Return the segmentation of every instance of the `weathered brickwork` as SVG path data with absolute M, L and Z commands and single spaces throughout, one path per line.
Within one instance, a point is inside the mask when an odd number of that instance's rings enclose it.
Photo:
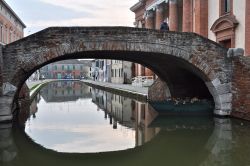
M 232 115 L 239 118 L 250 120 L 250 57 L 239 57 L 241 58 L 236 57 L 233 62 L 234 62 L 233 67 L 234 68 L 232 85 L 233 99 L 232 106 L 233 104 L 233 110 Z
M 153 70 L 159 77 L 167 83 L 172 98 L 190 94 L 195 95 L 204 90 L 204 87 L 208 89 L 215 101 L 215 114 L 222 115 L 229 115 L 232 109 L 232 94 L 231 90 L 232 84 L 232 59 L 227 57 L 227 50 L 216 43 L 193 33 L 165 32 L 155 30 L 121 27 L 55 27 L 49 28 L 6 46 L 3 50 L 3 59 L 4 65 L 3 76 L 4 84 L 9 88 L 4 90 L 4 96 L 17 96 L 25 80 L 37 69 L 49 63 L 54 62 L 59 60 L 87 58 L 109 59 L 113 59 L 131 61 L 142 64 Z
M 3 74 L 2 76 L 3 72 L 3 62 L 2 49 L 2 45 L 0 45 L 0 97 L 2 95 L 2 91 L 3 79 Z
M 19 93 L 19 99 L 24 100 L 29 100 L 30 98 L 30 93 L 28 92 L 30 92 L 28 87 L 26 83 L 22 86 L 22 87 Z
M 245 47 L 246 55 L 249 56 L 250 56 L 250 18 L 249 20 L 250 16 L 250 1 L 248 0 L 246 0 L 246 13 L 245 20 L 246 24 L 245 31 Z

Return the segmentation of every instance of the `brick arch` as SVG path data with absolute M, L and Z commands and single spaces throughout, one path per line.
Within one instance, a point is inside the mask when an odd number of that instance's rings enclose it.
M 164 80 L 167 78 L 164 66 L 170 65 L 174 62 L 180 67 L 200 78 L 206 85 L 214 99 L 216 108 L 215 113 L 221 115 L 228 115 L 231 109 L 230 103 L 231 98 L 226 99 L 222 96 L 225 94 L 231 94 L 230 89 L 231 79 L 227 72 L 231 70 L 225 60 L 227 50 L 216 43 L 193 33 L 163 32 L 152 30 L 123 27 L 54 27 L 49 28 L 8 45 L 3 49 L 4 63 L 4 82 L 12 85 L 18 89 L 26 78 L 36 69 L 54 61 L 67 59 L 84 58 L 112 59 L 132 61 L 146 65 L 160 76 Z

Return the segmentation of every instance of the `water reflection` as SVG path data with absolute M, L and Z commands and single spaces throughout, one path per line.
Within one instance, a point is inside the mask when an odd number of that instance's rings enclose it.
M 133 165 L 135 162 L 138 165 L 152 165 L 152 163 L 157 163 L 157 165 L 166 165 L 166 163 L 173 166 L 183 165 L 192 166 L 219 166 L 223 165 L 228 166 L 232 165 L 243 166 L 249 165 L 250 161 L 249 157 L 250 151 L 250 143 L 249 145 L 250 136 L 249 132 L 250 128 L 250 124 L 245 122 L 243 123 L 239 121 L 224 119 L 219 119 L 215 118 L 213 121 L 215 125 L 212 130 L 206 129 L 201 129 L 197 130 L 190 128 L 186 129 L 184 128 L 168 129 L 168 127 L 162 129 L 154 139 L 149 143 L 138 148 L 120 152 L 114 152 L 99 154 L 84 154 L 86 155 L 56 153 L 42 148 L 42 147 L 36 145 L 32 140 L 19 130 L 6 127 L 1 127 L 0 132 L 1 137 L 0 144 L 0 162 L 3 166 L 8 165 L 20 166 L 29 164 L 44 165 L 52 165 L 54 164 L 67 165 L 71 164 L 76 165 L 80 165 L 84 164 L 89 165 L 100 165 L 100 161 L 104 165 Z
M 22 120 L 28 117 L 25 126 L 25 131 L 30 137 L 27 136 L 23 131 L 16 127 L 12 129 L 11 126 L 2 126 L 0 130 L 0 162 L 2 166 L 9 165 L 19 166 L 26 165 L 59 165 L 63 166 L 66 165 L 122 165 L 142 165 L 144 166 L 156 164 L 160 166 L 165 165 L 177 166 L 181 165 L 192 166 L 213 166 L 230 165 L 245 166 L 250 165 L 250 161 L 249 157 L 250 151 L 250 123 L 237 120 L 213 118 L 204 116 L 157 116 L 157 112 L 149 105 L 145 103 L 96 89 L 77 83 L 70 83 L 74 87 L 78 87 L 78 91 L 82 90 L 83 94 L 73 100 L 71 94 L 65 93 L 65 89 L 60 85 L 70 88 L 69 83 L 61 83 L 57 85 L 50 84 L 42 90 L 30 107 L 30 111 L 24 115 L 20 115 Z M 86 147 L 92 150 L 101 149 L 104 151 L 119 149 L 135 148 L 117 152 L 83 154 L 69 153 L 59 153 L 47 149 L 50 149 L 71 152 L 79 152 Z M 54 99 L 51 95 L 61 99 L 59 103 Z M 59 89 L 55 95 L 55 86 Z M 101 138 L 101 144 L 96 138 Z M 20 112 L 25 112 L 26 107 Z M 69 89 L 72 93 L 74 89 Z
M 151 140 L 160 130 L 158 127 L 154 128 L 148 128 L 149 124 L 157 117 L 158 113 L 147 103 L 140 102 L 129 98 L 114 94 L 97 89 L 93 88 L 92 93 L 92 101 L 98 106 L 98 110 L 104 111 L 104 118 L 109 120 L 110 125 L 112 125 L 113 129 L 117 129 L 117 122 L 121 125 L 135 130 L 135 142 L 136 140 L 135 146 L 139 146 Z
M 6 163 L 11 161 L 15 159 L 17 155 L 17 149 L 15 144 L 14 141 L 12 133 L 11 126 L 10 124 L 0 124 L 0 163 L 1 161 Z

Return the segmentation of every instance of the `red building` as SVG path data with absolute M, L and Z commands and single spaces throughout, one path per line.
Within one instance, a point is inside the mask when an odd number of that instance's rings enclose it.
M 4 0 L 1 0 L 0 3 L 0 43 L 3 44 L 7 44 L 15 41 L 19 39 L 23 38 L 24 34 L 24 28 L 26 28 L 25 24 L 22 21 L 11 8 Z
M 240 0 L 240 2 L 235 0 L 138 0 L 140 1 L 129 9 L 135 13 L 135 20 L 134 25 L 139 28 L 160 29 L 160 26 L 163 21 L 167 21 L 169 25 L 170 31 L 193 32 L 201 35 L 219 43 L 226 47 L 231 48 L 236 47 L 245 49 L 245 56 L 250 55 L 250 0 Z M 135 75 L 152 75 L 152 72 L 148 69 L 140 65 L 136 64 L 135 67 Z

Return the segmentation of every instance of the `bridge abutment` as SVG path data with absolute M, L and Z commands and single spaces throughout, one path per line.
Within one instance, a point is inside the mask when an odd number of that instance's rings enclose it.
M 233 93 L 232 108 L 233 106 L 232 116 L 243 119 L 250 120 L 250 58 L 241 56 L 242 57 L 235 57 L 233 61 L 233 68 L 234 70 L 232 78 L 232 95 Z
M 231 83 L 224 83 L 224 84 L 220 82 L 220 80 L 216 78 L 216 79 L 210 82 L 206 82 L 208 89 L 213 97 L 215 105 L 214 115 L 224 116 L 228 116 L 231 114 L 232 108 L 232 98 L 231 87 Z
M 2 88 L 3 84 L 3 56 L 2 47 L 3 47 L 0 43 L 0 98 L 2 95 L 2 89 L 3 87 Z
M 4 83 L 3 68 L 4 65 L 3 60 L 3 51 L 2 51 L 4 46 L 2 45 L 0 45 L 0 122 L 5 122 L 12 121 L 13 117 L 12 111 L 14 94 L 16 90 L 16 87 L 8 83 Z
M 13 117 L 11 109 L 12 105 L 12 99 L 13 97 L 9 96 L 11 97 L 6 96 L 3 94 L 4 88 L 3 84 L 4 85 L 3 81 L 4 83 L 3 76 L 3 53 L 2 51 L 3 45 L 0 45 L 0 122 L 3 122 L 12 120 Z

